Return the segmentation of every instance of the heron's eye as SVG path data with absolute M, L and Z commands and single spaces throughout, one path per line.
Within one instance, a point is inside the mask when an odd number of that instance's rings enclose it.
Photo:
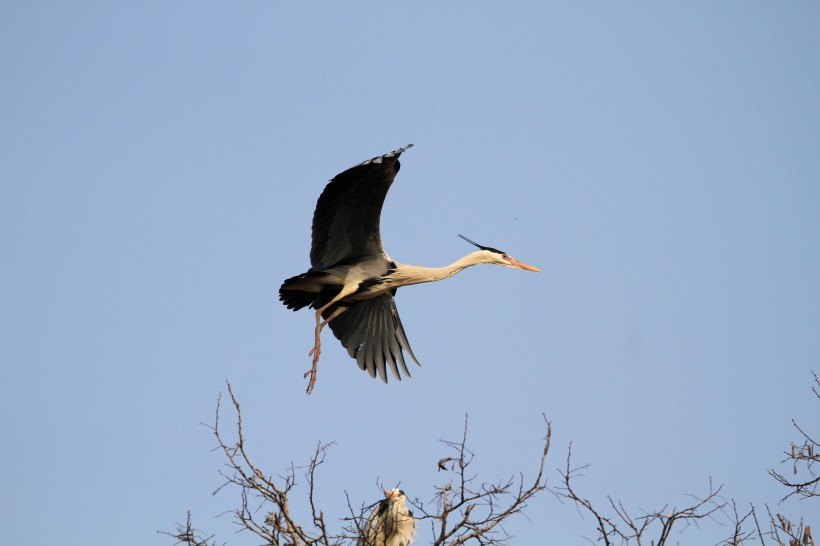
M 502 254 L 502 258 L 506 260 L 509 260 L 510 257 L 506 254 Z

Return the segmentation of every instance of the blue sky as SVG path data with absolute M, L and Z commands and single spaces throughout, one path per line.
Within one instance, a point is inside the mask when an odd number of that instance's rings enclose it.
M 0 543 L 37 544 L 169 544 L 160 534 L 191 510 L 197 524 L 231 544 L 250 544 L 221 513 L 239 501 L 228 491 L 212 497 L 222 462 L 209 431 L 218 394 L 229 379 L 243 405 L 251 451 L 270 474 L 307 459 L 319 441 L 337 441 L 319 478 L 325 514 L 344 516 L 344 491 L 362 503 L 379 499 L 376 481 L 400 482 L 409 496 L 430 500 L 443 439 L 458 439 L 468 413 L 479 478 L 490 480 L 535 470 L 546 412 L 555 427 L 548 482 L 554 487 L 571 441 L 576 462 L 592 465 L 577 488 L 594 501 L 611 494 L 636 512 L 687 502 L 684 493 L 704 494 L 710 477 L 739 503 L 776 503 L 783 493 L 767 474 L 794 438 L 790 418 L 817 430 L 817 405 L 810 392 L 811 370 L 820 370 L 820 34 L 820 6 L 811 2 L 563 3 L 338 3 L 95 2 L 11 2 L 0 4 L 0 213 L 2 412 Z M 458 232 L 543 269 L 541 275 L 489 266 L 471 268 L 451 280 L 399 290 L 396 302 L 414 351 L 422 363 L 409 381 L 385 385 L 362 373 L 335 340 L 326 334 L 316 392 L 304 395 L 313 315 L 288 311 L 276 300 L 280 281 L 307 269 L 313 206 L 326 181 L 351 165 L 412 142 L 383 210 L 382 234 L 387 252 L 399 262 L 440 267 L 471 251 Z M 507 528 L 521 543 L 582 543 L 594 524 L 547 493 Z M 729 533 L 715 521 L 680 537 L 688 543 L 715 542 Z M 775 508 L 798 516 L 809 508 L 798 503 Z

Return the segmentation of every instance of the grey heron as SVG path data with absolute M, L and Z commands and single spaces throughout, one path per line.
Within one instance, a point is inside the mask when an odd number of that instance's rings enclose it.
M 357 542 L 357 546 L 407 546 L 414 540 L 415 526 L 415 520 L 412 513 L 406 506 L 406 497 L 404 492 L 398 489 L 385 491 L 385 499 L 379 502 L 373 510 L 362 531 L 362 535 Z
M 279 298 L 286 307 L 295 311 L 306 307 L 315 308 L 314 346 L 308 355 L 313 357 L 312 368 L 303 375 L 310 378 L 306 393 L 311 394 L 316 381 L 318 362 L 321 350 L 320 333 L 327 324 L 360 368 L 375 378 L 377 373 L 387 384 L 387 365 L 397 380 L 401 380 L 401 372 L 410 377 L 403 355 L 404 350 L 420 366 L 411 349 L 395 305 L 394 296 L 398 287 L 446 279 L 468 267 L 478 264 L 494 264 L 538 272 L 537 268 L 520 262 L 501 250 L 480 245 L 461 235 L 463 239 L 479 248 L 448 266 L 434 268 L 395 263 L 384 251 L 380 236 L 380 216 L 385 197 L 400 167 L 399 156 L 413 145 L 365 161 L 335 176 L 326 186 L 318 200 L 313 218 L 309 271 L 283 281 L 279 291 Z

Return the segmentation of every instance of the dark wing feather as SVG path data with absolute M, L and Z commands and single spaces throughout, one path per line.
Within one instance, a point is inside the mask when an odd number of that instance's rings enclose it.
M 406 365 L 402 350 L 406 351 L 415 363 L 419 364 L 411 349 L 399 317 L 392 294 L 384 294 L 375 298 L 356 303 L 330 321 L 329 326 L 335 335 L 346 349 L 351 357 L 355 358 L 361 370 L 366 370 L 374 378 L 377 372 L 382 380 L 387 383 L 387 366 L 389 366 L 395 378 L 401 380 L 402 372 L 409 377 L 410 373 Z
M 379 230 L 380 216 L 384 200 L 400 166 L 398 159 L 403 152 L 413 145 L 408 146 L 364 162 L 335 176 L 327 185 L 318 200 L 314 214 L 312 228 L 311 265 L 314 270 L 325 270 L 337 264 L 383 253 Z

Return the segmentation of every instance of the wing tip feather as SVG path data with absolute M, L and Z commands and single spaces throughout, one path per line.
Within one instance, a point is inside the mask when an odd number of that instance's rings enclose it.
M 369 164 L 373 163 L 376 164 L 380 164 L 385 159 L 387 159 L 400 156 L 403 152 L 408 150 L 414 146 L 412 143 L 382 155 L 372 158 L 360 163 L 360 166 Z

